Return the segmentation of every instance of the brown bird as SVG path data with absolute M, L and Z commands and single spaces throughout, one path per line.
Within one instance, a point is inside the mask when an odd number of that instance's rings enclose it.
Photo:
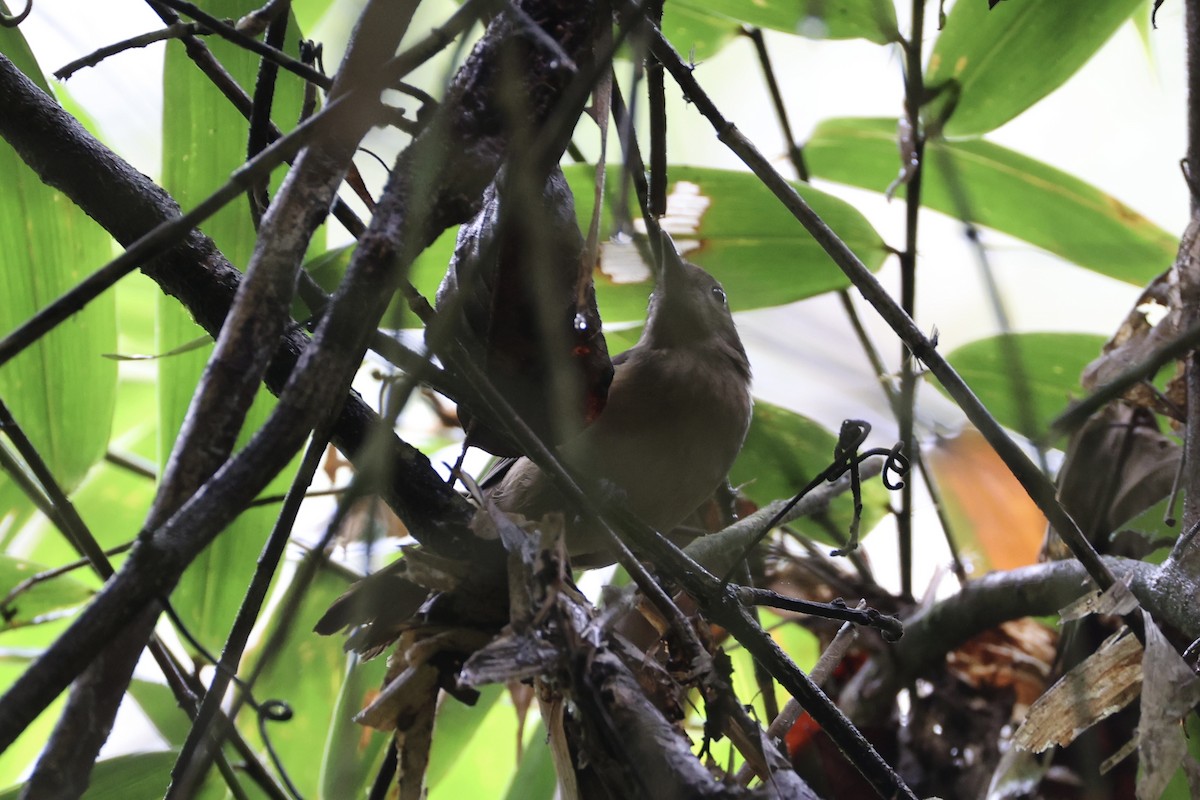
M 612 359 L 615 369 L 606 406 L 594 423 L 558 449 L 563 461 L 577 476 L 603 487 L 652 527 L 666 535 L 711 496 L 728 474 L 746 436 L 751 419 L 750 368 L 721 284 L 703 270 L 678 258 L 668 240 L 665 244 L 664 268 L 650 301 L 645 329 L 636 346 Z M 535 520 L 552 511 L 564 511 L 566 504 L 537 465 L 525 457 L 517 460 L 489 496 L 500 508 Z M 616 560 L 595 522 L 568 518 L 566 541 L 575 566 L 599 566 Z

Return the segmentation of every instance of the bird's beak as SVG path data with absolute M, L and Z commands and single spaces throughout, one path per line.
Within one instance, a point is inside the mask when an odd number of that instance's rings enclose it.
M 684 282 L 684 267 L 682 258 L 678 253 L 672 240 L 667 233 L 662 231 L 660 241 L 660 261 L 661 269 L 658 279 L 658 289 L 665 296 L 669 296 L 679 288 Z

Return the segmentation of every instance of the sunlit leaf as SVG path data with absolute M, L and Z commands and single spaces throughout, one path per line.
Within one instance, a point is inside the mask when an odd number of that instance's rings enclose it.
M 1049 165 L 990 142 L 978 141 L 929 142 L 922 188 L 922 204 L 957 218 L 964 204 L 967 218 L 1038 246 L 1091 270 L 1138 285 L 1145 285 L 1174 261 L 1177 239 L 1119 201 L 1088 184 Z M 885 191 L 897 175 L 900 162 L 896 142 L 896 120 L 887 119 L 848 118 L 822 121 L 805 148 L 806 163 L 814 176 L 880 192 Z
M 1085 6 L 1058 0 L 1007 0 L 990 9 L 987 3 L 970 0 L 958 0 L 951 9 L 944 29 L 938 36 L 928 62 L 925 83 L 930 90 L 940 92 L 927 111 L 927 118 L 936 122 L 947 118 L 942 132 L 951 137 L 977 135 L 995 129 L 1032 106 L 1071 77 L 1141 4 L 1143 0 L 1092 0 Z
M 103 455 L 108 439 L 116 386 L 116 365 L 100 356 L 112 350 L 116 341 L 114 294 L 108 291 L 0 368 L 0 395 L 64 489 L 72 491 L 92 464 Z M 0 336 L 6 335 L 110 259 L 113 250 L 109 235 L 60 193 L 44 185 L 8 144 L 0 140 L 0 171 L 5 189 L 0 193 L 0 251 L 5 255 L 0 275 Z M 0 27 L 0 51 L 49 93 L 40 69 L 18 29 Z
M 426 782 L 431 789 L 437 787 L 459 763 L 459 757 L 481 731 L 491 711 L 502 698 L 508 701 L 508 688 L 499 684 L 480 686 L 480 697 L 472 707 L 450 698 L 440 704 L 435 722 L 433 746 L 431 750 L 429 765 L 426 772 Z
M 757 399 L 754 409 L 754 415 L 746 442 L 730 473 L 732 483 L 758 505 L 792 497 L 832 463 L 837 437 L 813 420 Z M 827 543 L 840 543 L 830 532 L 831 527 L 841 538 L 848 537 L 853 507 L 851 496 L 847 493 L 832 502 L 827 515 L 829 525 L 810 518 L 803 518 L 791 524 L 812 538 Z M 887 492 L 877 479 L 863 483 L 863 517 L 860 530 L 865 534 L 880 520 L 886 511 L 888 500 Z
M 665 3 L 661 28 L 664 35 L 684 57 L 694 61 L 707 59 L 715 54 L 726 44 L 738 35 L 739 25 L 731 19 L 712 15 L 703 10 L 673 2 Z
M 169 782 L 170 771 L 177 755 L 173 750 L 120 756 L 97 762 L 92 771 L 88 789 L 83 796 L 87 800 L 155 800 L 163 796 Z M 0 793 L 0 800 L 16 800 L 23 787 L 17 786 Z
M 544 722 L 539 720 L 533 730 L 526 738 L 526 747 L 517 770 L 508 785 L 508 789 L 504 796 L 505 800 L 551 800 L 555 795 L 557 787 L 557 779 L 550 747 L 546 745 L 547 734 Z
M 1008 357 L 1008 346 L 1000 336 L 978 340 L 951 351 L 946 357 L 998 421 L 1030 438 L 1038 438 L 1047 430 L 1049 422 L 1065 408 L 1070 398 L 1084 394 L 1079 382 L 1083 367 L 1099 353 L 1106 337 L 1087 334 L 1055 333 L 1024 333 L 1011 335 L 1009 341 L 1016 355 L 1028 394 L 1019 393 L 1021 384 Z M 1024 409 L 1032 413 L 1026 422 Z
M 191 726 L 191 722 L 171 690 L 166 684 L 136 679 L 130 682 L 129 692 L 157 730 L 172 747 L 181 747 L 186 739 Z
M 455 798 L 497 796 L 497 787 L 506 785 L 517 768 L 518 738 L 518 717 L 506 690 L 502 691 L 480 710 L 465 707 L 452 711 L 454 731 L 442 742 L 436 723 L 428 777 L 430 800 L 455 800 Z M 544 735 L 538 738 L 526 737 L 522 759 L 540 758 L 548 754 L 549 746 Z M 456 752 L 447 746 L 449 741 L 460 737 L 464 748 Z M 487 687 L 484 692 L 489 693 L 504 687 Z M 537 797 L 532 793 L 520 797 Z
M 733 311 L 779 305 L 848 286 L 848 280 L 823 250 L 767 189 L 750 173 L 695 167 L 672 167 L 668 189 L 668 213 L 662 222 L 684 255 L 723 282 Z M 648 269 L 639 264 L 630 271 L 623 263 L 636 258 L 636 247 L 609 243 L 602 251 L 602 274 L 597 275 L 596 285 L 601 314 L 606 323 L 642 319 L 653 283 Z M 848 203 L 801 184 L 796 188 L 871 269 L 879 268 L 886 255 L 883 242 L 868 221 Z M 572 187 L 581 221 L 591 217 L 592 170 L 573 166 L 565 171 Z M 608 237 L 614 232 L 611 219 L 606 213 L 603 233 Z M 610 186 L 620 186 L 619 172 L 610 173 Z

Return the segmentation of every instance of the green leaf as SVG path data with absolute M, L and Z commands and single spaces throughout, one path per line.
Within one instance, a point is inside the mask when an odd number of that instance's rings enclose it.
M 989 142 L 978 140 L 953 142 L 931 141 L 927 146 L 922 192 L 923 205 L 958 218 L 961 204 L 966 206 L 968 219 L 1019 238 L 1094 271 L 1142 287 L 1173 262 L 1178 243 L 1177 239 L 1116 199 L 1081 180 L 1041 162 Z M 827 120 L 818 125 L 804 151 L 806 162 L 814 176 L 883 193 L 894 179 L 900 166 L 894 119 L 850 118 Z
M 1064 409 L 1071 397 L 1084 394 L 1079 382 L 1083 368 L 1100 353 L 1107 338 L 1098 335 L 1069 333 L 1024 333 L 1009 335 L 1027 382 L 1029 393 L 1023 397 L 1016 394 L 1012 369 L 1000 336 L 975 341 L 954 350 L 945 356 L 1000 423 L 1032 439 L 1038 439 L 1045 433 L 1051 420 Z M 1032 424 L 1023 422 L 1023 405 L 1032 411 Z
M 796 623 L 795 618 L 786 618 L 767 608 L 759 608 L 758 611 L 762 626 L 799 668 L 810 671 L 820 654 L 820 643 L 815 634 Z M 743 704 L 752 705 L 757 719 L 766 719 L 766 708 L 754 671 L 754 659 L 745 648 L 731 641 L 724 646 L 733 667 L 732 685 L 736 695 Z M 780 683 L 774 682 L 775 698 L 781 708 L 790 697 Z
M 890 0 L 805 0 L 801 2 L 747 2 L 743 0 L 674 0 L 664 6 L 663 31 L 685 54 L 695 43 L 698 57 L 707 57 L 744 25 L 780 31 L 816 39 L 851 39 L 860 38 L 882 44 L 900 41 L 894 6 Z M 685 36 L 690 29 L 695 37 L 691 42 Z M 719 34 L 705 33 L 706 28 Z
M 555 795 L 557 787 L 557 777 L 550 748 L 547 743 L 547 733 L 544 721 L 539 720 L 533 731 L 525 739 L 526 744 L 521 760 L 504 796 L 505 800 L 551 800 Z
M 507 701 L 503 687 L 489 687 L 483 690 L 485 696 L 499 688 L 502 702 L 491 702 L 480 709 L 464 707 L 452 711 L 445 727 L 450 731 L 444 741 L 440 732 L 442 728 L 441 710 L 435 724 L 428 776 L 430 800 L 454 800 L 458 798 L 499 796 L 498 787 L 508 784 L 517 769 L 518 737 L 519 733 L 517 715 L 512 703 Z M 549 750 L 544 735 L 539 738 L 527 738 L 522 758 L 536 757 L 534 753 L 537 749 Z M 452 745 L 455 740 L 463 742 L 462 750 L 455 751 Z M 537 797 L 531 788 L 531 793 L 520 797 Z
M 266 651 L 275 627 L 282 619 L 277 613 L 269 622 L 260 644 L 243 661 L 257 669 L 259 661 L 268 661 L 255 686 L 255 695 L 261 703 L 274 698 L 286 702 L 295 713 L 291 720 L 267 723 L 267 732 L 289 775 L 305 796 L 315 795 L 331 752 L 345 745 L 357 746 L 367 738 L 384 738 L 371 735 L 360 726 L 343 724 L 346 716 L 358 713 L 349 694 L 361 699 L 366 688 L 378 688 L 383 659 L 354 667 L 367 672 L 367 677 L 357 678 L 355 689 L 346 690 L 348 656 L 343 651 L 343 639 L 338 636 L 318 636 L 312 628 L 335 599 L 347 589 L 348 581 L 345 574 L 323 566 L 304 592 L 282 646 Z M 357 774 L 357 785 L 368 779 L 361 771 L 369 771 L 374 759 L 365 758 L 356 764 L 338 763 L 344 774 Z M 257 741 L 259 737 L 251 712 L 238 717 L 249 740 Z M 301 588 L 294 582 L 285 589 L 277 610 L 288 606 Z M 328 740 L 333 728 L 352 738 L 333 747 Z M 367 744 L 363 752 L 368 755 L 377 744 Z
M 849 286 L 849 281 L 823 250 L 755 176 L 747 172 L 675 165 L 671 170 L 667 223 L 681 253 L 722 281 L 734 311 L 781 305 Z M 611 242 L 616 230 L 607 202 L 602 213 L 602 272 L 596 275 L 596 292 L 602 318 L 609 324 L 643 319 L 653 281 L 632 244 L 618 245 Z M 872 271 L 880 268 L 886 256 L 884 241 L 862 214 L 846 202 L 804 184 L 794 186 Z M 409 279 L 424 296 L 433 297 L 453 253 L 455 232 L 449 230 L 416 259 Z M 583 230 L 590 223 L 595 171 L 588 165 L 570 165 L 563 169 L 575 197 L 576 211 Z M 342 253 L 331 253 L 312 264 L 322 283 L 330 283 L 344 266 Z M 606 185 L 611 196 L 622 184 L 619 168 L 610 169 Z M 635 274 L 612 277 L 629 260 L 636 261 Z M 632 195 L 628 207 L 637 208 Z
M 1092 0 L 1085 5 L 1057 0 L 1007 0 L 990 9 L 983 0 L 958 0 L 951 10 L 930 57 L 924 81 L 928 90 L 941 92 L 928 108 L 925 116 L 934 129 L 944 120 L 943 134 L 952 137 L 978 135 L 994 129 L 1012 119 L 1067 81 L 1112 35 L 1141 4 L 1143 0 Z
M 756 399 L 752 422 L 745 444 L 730 473 L 731 482 L 760 507 L 772 501 L 792 497 L 832 463 L 837 437 L 814 421 L 788 410 Z M 859 532 L 866 534 L 884 516 L 888 503 L 887 491 L 877 479 L 863 483 L 862 501 L 864 508 Z M 842 539 L 848 536 L 853 510 L 852 497 L 847 493 L 832 502 L 827 519 Z M 829 544 L 841 544 L 831 534 L 828 527 L 811 518 L 803 518 L 792 524 L 812 538 Z
M 459 759 L 480 732 L 491 710 L 501 698 L 508 696 L 508 687 L 497 684 L 480 687 L 480 696 L 474 705 L 470 706 L 449 697 L 440 704 L 436 718 L 429 764 L 426 771 L 426 782 L 430 788 L 436 787 L 460 763 Z
M 44 619 L 75 608 L 87 601 L 92 595 L 91 589 L 68 574 L 59 576 L 37 583 L 0 608 L 0 632 L 37 623 Z M 11 591 L 24 581 L 41 572 L 48 570 L 46 566 L 0 554 L 0 599 L 6 598 Z
M 684 166 L 672 168 L 668 190 L 668 215 L 663 219 L 685 257 L 704 268 L 724 284 L 733 311 L 780 305 L 849 286 L 848 279 L 815 241 L 753 174 L 744 172 Z M 634 257 L 634 246 L 608 244 L 602 252 L 602 274 L 596 275 L 596 290 L 602 316 L 606 323 L 643 319 L 653 281 L 647 268 L 630 277 L 616 274 L 615 261 Z M 872 270 L 882 266 L 886 253 L 882 239 L 867 220 L 849 204 L 801 183 L 796 189 Z M 592 170 L 584 165 L 564 169 L 574 194 L 581 225 L 591 217 Z M 606 210 L 603 231 L 610 239 L 615 230 Z M 611 171 L 608 186 L 620 186 L 619 172 Z
M 187 57 L 181 43 L 169 41 L 164 66 L 164 121 L 163 184 L 184 208 L 190 208 L 216 190 L 245 159 L 248 123 Z M 226 636 L 275 515 L 275 509 L 257 508 L 246 511 L 189 567 L 171 600 L 195 636 L 210 649 L 216 649 Z M 210 352 L 208 347 L 159 359 L 159 460 L 162 465 L 169 455 Z M 257 235 L 243 197 L 214 215 L 203 227 L 234 265 L 244 267 L 252 252 Z M 156 352 L 165 353 L 205 335 L 173 298 L 159 297 Z M 207 45 L 242 87 L 254 87 L 258 64 L 256 56 L 215 36 Z M 294 126 L 302 101 L 303 83 L 295 76 L 281 70 L 278 78 L 272 117 L 284 131 Z M 261 5 L 255 0 L 212 0 L 204 9 L 218 18 L 238 18 Z M 248 414 L 238 443 L 239 447 L 266 418 L 275 402 L 263 389 Z M 285 491 L 291 467 L 270 483 L 269 492 Z M 293 19 L 287 38 L 287 51 L 295 56 L 299 38 Z M 275 176 L 274 188 L 283 177 L 280 170 Z
M 130 681 L 129 692 L 157 730 L 172 747 L 181 747 L 185 741 L 191 727 L 191 723 L 186 712 L 181 708 L 172 691 L 167 685 L 139 679 Z
M 9 746 L 0 757 L 0 786 L 7 786 L 25 778 L 43 749 L 48 738 L 61 714 L 65 699 L 65 692 L 39 715 L 35 721 L 23 730 L 14 743 Z M 6 631 L 3 638 L 4 649 L 0 651 L 0 687 L 9 688 L 54 639 L 65 631 L 67 619 L 49 624 Z M 0 793 L 0 798 L 14 796 L 16 794 Z
M 664 35 L 682 55 L 692 61 L 704 60 L 713 56 L 726 44 L 738 35 L 739 25 L 732 20 L 707 13 L 703 10 L 673 2 L 665 3 L 661 29 Z
M 92 772 L 89 787 L 82 797 L 88 800 L 155 800 L 163 796 L 169 783 L 171 768 L 177 755 L 173 750 L 120 756 L 97 762 Z M 0 793 L 0 800 L 16 800 L 24 786 L 15 786 Z
M 353 717 L 362 710 L 380 689 L 386 670 L 387 659 L 381 657 L 364 663 L 351 655 L 346 666 L 345 677 L 329 725 L 320 775 L 323 797 L 364 797 L 368 795 L 385 752 L 385 747 L 391 740 L 387 734 L 367 728 L 354 722 Z M 336 644 L 339 637 L 332 637 Z
M 0 395 L 63 487 L 70 492 L 105 451 L 114 404 L 117 372 L 115 364 L 100 355 L 113 349 L 116 339 L 114 292 L 104 293 L 0 369 Z M 109 235 L 60 193 L 43 184 L 8 144 L 0 140 L 0 171 L 5 189 L 0 194 L 0 250 L 5 256 L 0 273 L 0 336 L 5 336 L 111 258 L 112 244 Z M 0 51 L 49 93 L 40 69 L 18 29 L 0 28 Z

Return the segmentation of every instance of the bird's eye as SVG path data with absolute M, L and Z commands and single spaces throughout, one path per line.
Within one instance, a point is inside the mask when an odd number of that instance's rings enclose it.
M 718 286 L 713 286 L 711 289 L 712 295 L 722 304 L 726 304 L 726 295 L 722 288 Z

